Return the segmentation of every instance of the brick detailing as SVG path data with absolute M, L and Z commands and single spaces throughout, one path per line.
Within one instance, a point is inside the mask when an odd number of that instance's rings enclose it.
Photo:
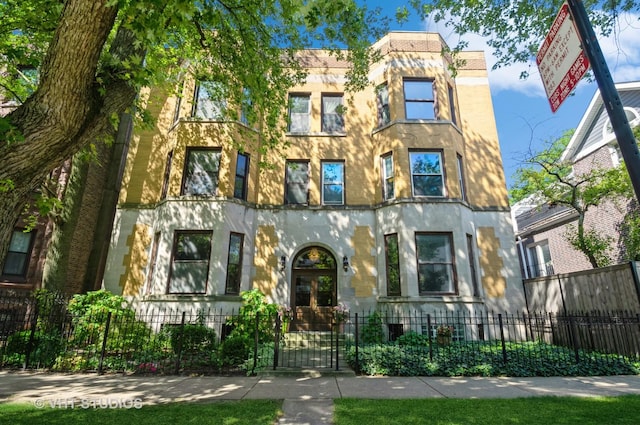
M 349 260 L 354 273 L 351 279 L 351 287 L 355 289 L 355 297 L 368 297 L 372 296 L 376 285 L 376 280 L 373 272 L 376 268 L 375 261 L 375 257 L 372 253 L 375 248 L 375 239 L 369 226 L 356 226 L 351 242 L 356 254 Z M 341 266 L 341 261 L 338 260 L 339 266 Z
M 268 297 L 271 296 L 272 291 L 279 286 L 278 279 L 285 279 L 277 274 L 279 273 L 278 257 L 275 252 L 275 248 L 279 240 L 273 225 L 260 225 L 257 230 L 255 246 L 254 266 L 256 271 L 252 287 L 258 289 Z
M 492 227 L 479 227 L 477 234 L 479 253 L 480 266 L 482 270 L 482 284 L 486 294 L 491 297 L 503 297 L 506 289 L 506 278 L 501 273 L 504 267 L 503 259 L 499 256 L 500 241 L 495 234 L 495 229 Z
M 120 276 L 120 287 L 122 287 L 122 294 L 125 296 L 134 296 L 140 294 L 145 281 L 145 275 L 144 271 L 147 266 L 149 258 L 148 251 L 152 239 L 149 232 L 149 226 L 142 224 L 135 224 L 130 235 L 127 238 L 127 245 L 129 248 L 129 254 L 125 255 L 123 259 L 123 264 L 125 268 L 125 273 Z

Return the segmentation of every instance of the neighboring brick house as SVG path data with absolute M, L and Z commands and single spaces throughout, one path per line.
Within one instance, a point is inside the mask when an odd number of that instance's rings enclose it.
M 568 207 L 556 205 L 551 207 L 547 205 L 540 206 L 529 199 L 514 205 L 512 212 L 523 276 L 527 278 L 562 273 L 568 273 L 592 268 L 586 256 L 572 247 L 566 239 L 565 234 L 568 227 L 577 221 L 577 213 Z M 595 167 L 606 168 L 616 166 L 623 160 L 599 92 L 596 92 L 562 156 L 562 160 L 572 161 L 574 175 L 586 174 Z M 613 237 L 613 242 L 608 253 L 614 264 L 627 259 L 625 248 L 621 240 L 621 225 L 627 212 L 631 207 L 632 200 L 621 200 L 616 204 L 612 201 L 608 201 L 588 211 L 585 217 L 585 227 L 595 229 L 601 234 Z M 640 124 L 640 82 L 629 82 L 616 85 L 629 122 L 634 127 Z
M 320 50 L 303 52 L 309 73 L 305 84 L 290 91 L 289 128 L 282 152 L 266 153 L 273 168 L 258 169 L 264 159 L 257 150 L 238 151 L 232 141 L 248 128 L 241 122 L 223 122 L 216 118 L 216 100 L 207 97 L 207 83 L 186 79 L 180 100 L 150 89 L 149 104 L 158 122 L 153 130 L 134 130 L 118 204 L 103 284 L 106 289 L 132 297 L 148 309 L 238 308 L 242 291 L 258 287 L 271 301 L 324 320 L 337 303 L 345 303 L 353 312 L 386 307 L 397 310 L 418 308 L 423 311 L 483 308 L 516 311 L 525 307 L 485 60 L 482 52 L 461 52 L 466 62 L 454 77 L 449 68 L 450 60 L 442 55 L 444 42 L 437 33 L 392 32 L 373 45 L 382 52 L 382 60 L 370 69 L 371 88 L 355 94 L 352 106 L 343 99 L 346 65 Z

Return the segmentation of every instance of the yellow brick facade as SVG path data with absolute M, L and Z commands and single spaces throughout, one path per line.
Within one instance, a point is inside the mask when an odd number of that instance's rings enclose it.
M 382 305 L 420 308 L 454 306 L 467 308 L 500 300 L 518 308 L 523 300 L 514 283 L 519 272 L 508 221 L 509 209 L 485 61 L 482 52 L 462 52 L 465 63 L 454 75 L 449 68 L 450 60 L 442 55 L 444 43 L 438 34 L 398 32 L 389 34 L 375 44 L 383 58 L 371 67 L 369 88 L 354 94 L 344 93 L 347 65 L 318 50 L 302 53 L 308 72 L 306 83 L 290 89 L 289 94 L 309 96 L 308 132 L 282 135 L 285 143 L 280 150 L 261 155 L 252 142 L 258 133 L 241 123 L 191 119 L 195 81 L 187 77 L 179 105 L 176 96 L 164 96 L 151 90 L 147 99 L 158 120 L 153 130 L 134 130 L 120 198 L 122 217 L 148 226 L 149 234 L 161 233 L 154 275 L 148 278 L 153 299 L 161 301 L 175 267 L 175 232 L 206 230 L 212 233 L 206 293 L 188 294 L 211 303 L 239 303 L 239 296 L 229 293 L 226 271 L 229 263 L 231 234 L 243 234 L 240 290 L 258 288 L 274 302 L 294 306 L 297 291 L 306 272 L 296 263 L 305 249 L 316 246 L 333 257 L 337 268 L 330 273 L 336 288 L 331 303 L 344 302 L 354 307 L 376 308 Z M 220 149 L 217 192 L 204 197 L 182 195 L 187 150 L 200 147 Z M 148 272 L 147 263 L 133 264 L 149 250 L 149 243 L 117 242 L 113 257 L 128 255 L 119 283 L 130 294 L 141 288 L 141 273 Z M 410 157 L 414 152 L 439 154 L 441 169 L 426 181 L 442 181 L 443 193 L 437 196 L 416 196 L 413 181 L 422 178 L 411 168 Z M 431 82 L 433 100 L 419 105 L 433 108 L 434 119 L 408 119 L 404 81 Z M 298 205 L 287 204 L 286 192 L 294 189 L 287 180 L 287 161 L 304 161 L 309 168 L 305 187 L 308 201 Z M 416 244 L 419 235 L 446 235 L 452 248 L 452 258 L 435 267 Z M 344 94 L 344 131 L 323 133 L 323 95 Z M 385 255 L 385 236 L 397 235 L 400 258 L 400 295 L 388 295 L 388 266 Z M 345 174 L 338 192 L 345 197 L 338 205 L 323 203 L 323 190 L 336 189 L 323 180 L 323 162 L 339 162 Z M 234 198 L 238 152 L 241 145 L 250 158 L 245 199 Z M 384 200 L 382 156 L 392 154 L 394 196 Z M 429 270 L 446 269 L 451 285 L 439 292 L 428 289 Z M 389 121 L 378 126 L 377 86 L 387 84 Z M 141 239 L 140 231 L 128 234 L 125 227 L 113 230 L 120 241 Z M 471 282 L 481 279 L 483 291 L 476 293 Z M 468 258 L 467 253 L 477 251 L 479 258 Z M 260 162 L 269 162 L 268 168 L 257 167 Z M 167 157 L 172 152 L 171 165 L 167 168 Z

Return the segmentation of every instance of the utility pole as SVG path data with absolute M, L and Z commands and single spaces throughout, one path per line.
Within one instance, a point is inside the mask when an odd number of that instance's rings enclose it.
M 568 5 L 583 45 L 583 49 L 587 55 L 597 83 L 603 103 L 607 111 L 623 157 L 636 195 L 636 199 L 640 200 L 640 153 L 633 133 L 626 116 L 621 100 L 614 83 L 608 67 L 585 8 L 583 2 L 579 0 L 567 0 Z

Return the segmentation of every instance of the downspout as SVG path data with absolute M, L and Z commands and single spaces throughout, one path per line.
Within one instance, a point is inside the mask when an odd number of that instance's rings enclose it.
M 520 251 L 520 257 L 522 260 L 523 269 L 525 277 L 523 278 L 528 279 L 530 278 L 528 272 L 527 263 L 524 250 L 522 244 L 522 238 L 519 234 L 517 237 L 517 244 Z

